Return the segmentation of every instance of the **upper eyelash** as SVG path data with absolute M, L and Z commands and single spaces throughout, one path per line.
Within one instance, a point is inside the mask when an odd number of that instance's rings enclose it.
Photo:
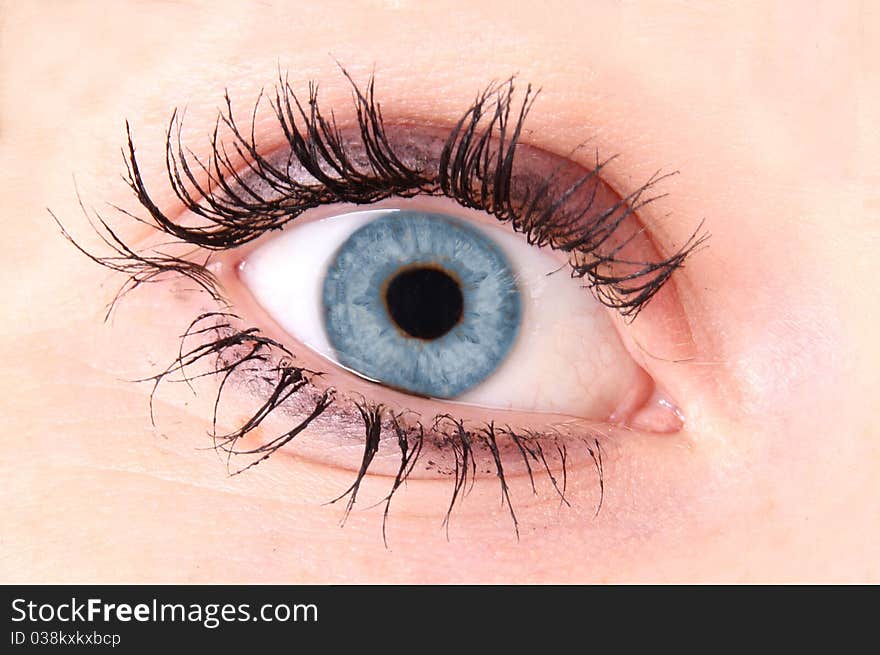
M 211 144 L 211 153 L 206 163 L 182 146 L 180 114 L 173 112 L 166 137 L 166 166 L 172 189 L 187 210 L 208 220 L 206 225 L 184 226 L 165 215 L 149 196 L 139 167 L 129 124 L 126 158 L 127 182 L 150 217 L 148 221 L 116 206 L 124 215 L 149 224 L 185 243 L 212 251 L 237 247 L 286 224 L 308 209 L 332 202 L 369 203 L 395 196 L 446 195 L 466 207 L 480 209 L 511 225 L 532 244 L 591 256 L 572 261 L 572 275 L 586 278 L 599 300 L 632 319 L 705 237 L 696 232 L 673 256 L 649 263 L 618 260 L 618 247 L 602 254 L 597 251 L 626 217 L 657 197 L 647 194 L 661 177 L 657 176 L 586 223 L 588 229 L 576 229 L 575 216 L 558 213 L 566 197 L 551 197 L 552 179 L 543 180 L 518 203 L 513 202 L 512 180 L 516 146 L 535 96 L 529 86 L 511 125 L 514 91 L 513 80 L 488 86 L 449 131 L 436 172 L 410 168 L 393 152 L 371 79 L 363 92 L 346 73 L 354 93 L 356 119 L 367 167 L 355 163 L 333 118 L 327 120 L 318 107 L 317 86 L 310 85 L 308 110 L 300 103 L 285 79 L 279 82 L 272 105 L 293 157 L 316 182 L 296 181 L 261 154 L 252 130 L 245 136 L 234 119 L 228 94 L 225 112 L 219 113 Z M 159 384 L 177 372 L 185 383 L 197 376 L 220 376 L 211 428 L 216 448 L 231 455 L 252 455 L 256 457 L 234 474 L 260 463 L 287 443 L 336 402 L 333 389 L 317 390 L 312 380 L 321 374 L 292 364 L 293 353 L 253 328 L 238 329 L 236 316 L 223 310 L 199 315 L 183 335 L 179 354 L 166 369 L 146 379 L 154 383 L 151 400 Z M 448 533 L 450 515 L 476 477 L 478 454 L 489 455 L 518 536 L 518 526 L 496 440 L 499 435 L 508 436 L 521 457 L 534 491 L 533 466 L 546 472 L 562 503 L 567 505 L 567 447 L 565 439 L 496 427 L 493 421 L 473 429 L 449 414 L 435 416 L 429 432 L 437 445 L 450 449 L 454 463 L 452 494 L 443 524 Z M 128 246 L 98 213 L 93 227 L 113 254 L 99 257 L 76 243 L 53 214 L 65 237 L 94 262 L 128 276 L 107 311 L 124 295 L 140 285 L 182 275 L 223 303 L 218 283 L 208 268 L 209 254 L 202 263 L 154 249 L 144 253 Z M 353 508 L 361 481 L 369 469 L 383 427 L 396 437 L 401 462 L 390 491 L 384 499 L 383 539 L 392 496 L 417 465 L 427 435 L 421 421 L 406 423 L 401 415 L 368 401 L 355 401 L 365 432 L 363 460 L 352 486 L 335 500 L 347 499 L 345 515 Z M 241 427 L 224 436 L 217 433 L 217 412 L 224 387 L 232 374 L 251 365 L 264 376 L 274 374 L 266 401 Z M 257 447 L 238 451 L 235 444 L 285 401 L 307 389 L 316 391 L 306 400 L 313 408 L 293 428 Z M 597 471 L 599 485 L 598 514 L 605 492 L 602 450 L 595 436 L 581 437 Z M 222 123 L 233 134 L 230 146 L 246 166 L 249 178 L 236 168 L 219 133 Z M 597 160 L 595 167 L 573 185 L 572 190 L 597 179 L 605 163 Z M 186 371 L 209 358 L 214 358 L 213 370 L 190 377 Z M 638 268 L 617 276 L 606 267 L 619 261 Z M 257 179 L 274 191 L 273 197 L 263 196 L 248 179 Z M 186 351 L 183 343 L 197 334 L 207 340 Z M 193 165 L 206 176 L 200 183 Z M 541 443 L 553 445 L 547 453 Z
M 631 319 L 635 317 L 706 237 L 697 229 L 673 255 L 653 261 L 637 261 L 621 258 L 620 251 L 629 241 L 602 249 L 631 214 L 660 197 L 649 193 L 666 175 L 657 174 L 609 208 L 593 210 L 594 191 L 586 205 L 573 211 L 565 205 L 570 197 L 587 184 L 599 185 L 599 174 L 611 159 L 602 161 L 555 197 L 550 196 L 555 178 L 549 177 L 515 201 L 513 195 L 514 160 L 524 123 L 537 95 L 529 85 L 511 125 L 515 81 L 490 85 L 480 94 L 451 129 L 435 171 L 413 169 L 396 154 L 387 135 L 381 108 L 375 99 L 374 81 L 371 77 L 364 91 L 343 71 L 352 86 L 358 135 L 365 165 L 356 163 L 332 113 L 329 120 L 319 107 L 317 84 L 310 85 L 307 105 L 302 104 L 286 79 L 280 79 L 270 104 L 289 148 L 288 162 L 295 161 L 316 181 L 299 181 L 264 156 L 254 134 L 255 119 L 263 94 L 256 100 L 249 133 L 244 133 L 235 119 L 229 94 L 225 94 L 226 111 L 219 111 L 210 145 L 212 151 L 205 162 L 182 146 L 182 117 L 174 111 L 166 135 L 166 165 L 171 188 L 187 211 L 208 221 L 205 225 L 184 225 L 165 214 L 153 201 L 143 181 L 128 123 L 127 181 L 156 228 L 184 242 L 210 250 L 222 250 L 244 245 L 270 230 L 279 229 L 309 209 L 338 202 L 368 204 L 393 197 L 443 194 L 465 207 L 481 210 L 509 224 L 531 244 L 570 253 L 571 275 L 584 279 L 599 301 Z M 202 271 L 180 271 L 201 285 L 216 288 L 216 282 Z M 219 139 L 221 124 L 230 130 L 231 143 Z M 243 163 L 247 176 L 233 161 L 230 148 Z M 259 181 L 273 192 L 267 196 L 254 184 Z M 626 271 L 615 272 L 616 264 L 626 265 Z

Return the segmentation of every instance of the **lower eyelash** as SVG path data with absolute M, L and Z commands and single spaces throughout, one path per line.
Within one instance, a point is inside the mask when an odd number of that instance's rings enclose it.
M 343 523 L 356 504 L 359 488 L 381 446 L 397 446 L 400 462 L 388 493 L 380 502 L 384 504 L 382 532 L 387 547 L 386 525 L 393 496 L 414 471 L 424 452 L 451 455 L 451 468 L 446 471 L 452 482 L 450 500 L 442 525 L 448 534 L 452 513 L 473 486 L 479 472 L 494 473 L 518 539 L 519 525 L 510 494 L 499 443 L 502 437 L 509 439 L 509 446 L 521 458 L 533 493 L 538 494 L 534 475 L 539 472 L 545 473 L 564 506 L 570 505 L 566 495 L 568 475 L 568 443 L 565 437 L 497 427 L 493 421 L 472 427 L 450 413 L 438 414 L 425 424 L 420 420 L 406 421 L 404 414 L 365 400 L 342 397 L 332 388 L 321 389 L 317 381 L 322 374 L 292 364 L 293 353 L 281 344 L 261 334 L 258 328 L 239 328 L 240 317 L 230 312 L 214 311 L 198 315 L 181 337 L 181 346 L 173 362 L 157 374 L 138 381 L 153 383 L 150 398 L 151 421 L 153 398 L 161 383 L 167 381 L 189 384 L 197 378 L 214 377 L 219 379 L 214 404 L 211 434 L 214 448 L 225 456 L 229 473 L 237 475 L 259 464 L 292 441 L 317 419 L 336 406 L 347 416 L 356 411 L 363 429 L 364 447 L 361 462 L 351 486 L 329 503 L 345 501 Z M 264 382 L 261 405 L 238 428 L 227 434 L 217 433 L 218 415 L 225 388 L 235 374 L 244 372 Z M 294 425 L 281 434 L 255 447 L 238 448 L 238 442 L 257 430 L 270 414 L 284 407 L 298 416 Z M 597 437 L 581 436 L 598 474 L 599 496 L 596 513 L 601 509 L 604 497 L 604 471 L 601 446 Z M 251 458 L 239 468 L 232 465 L 233 458 Z M 205 371 L 198 367 L 203 361 L 210 367 Z M 430 462 L 437 470 L 443 468 L 435 462 Z M 188 347 L 194 338 L 199 342 Z

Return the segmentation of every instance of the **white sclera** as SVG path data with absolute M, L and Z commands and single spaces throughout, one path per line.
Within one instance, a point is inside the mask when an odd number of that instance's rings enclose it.
M 517 340 L 504 362 L 485 380 L 454 400 L 489 407 L 537 412 L 550 412 L 601 420 L 610 416 L 638 383 L 639 368 L 623 346 L 607 312 L 556 258 L 525 242 L 523 238 L 501 228 L 470 222 L 495 242 L 506 255 L 514 271 L 522 297 L 522 322 Z M 335 361 L 334 351 L 324 331 L 322 290 L 325 273 L 337 249 L 359 226 L 395 210 L 386 209 L 354 212 L 292 226 L 252 252 L 241 267 L 242 280 L 261 307 L 290 335 L 328 359 Z

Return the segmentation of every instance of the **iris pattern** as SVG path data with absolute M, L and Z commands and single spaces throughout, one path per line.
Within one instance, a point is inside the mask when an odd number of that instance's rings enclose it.
M 340 364 L 365 377 L 410 393 L 439 398 L 454 398 L 486 379 L 505 359 L 517 337 L 522 317 L 521 297 L 513 271 L 501 249 L 481 231 L 449 215 L 395 209 L 360 227 L 341 245 L 330 262 L 323 282 L 322 295 L 325 330 Z

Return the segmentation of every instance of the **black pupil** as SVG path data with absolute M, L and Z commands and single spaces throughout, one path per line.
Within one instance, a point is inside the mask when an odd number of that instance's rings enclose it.
M 423 339 L 436 339 L 450 331 L 461 320 L 463 308 L 463 296 L 458 283 L 444 271 L 435 268 L 419 267 L 406 269 L 393 277 L 387 286 L 386 297 L 387 308 L 393 320 L 404 332 L 413 337 Z

